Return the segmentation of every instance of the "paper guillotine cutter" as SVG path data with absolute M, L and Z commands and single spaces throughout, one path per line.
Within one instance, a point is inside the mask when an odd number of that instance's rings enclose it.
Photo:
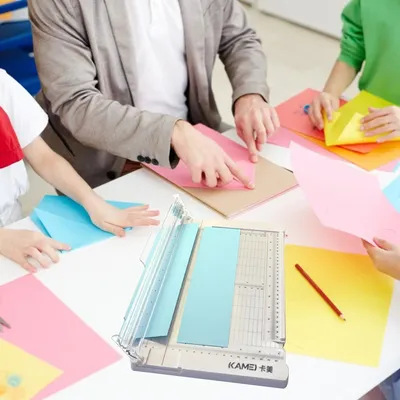
M 148 372 L 282 388 L 287 387 L 288 371 L 284 347 L 285 341 L 285 309 L 283 248 L 285 235 L 283 231 L 275 231 L 267 228 L 262 224 L 247 223 L 231 221 L 202 221 L 199 226 L 177 299 L 171 316 L 171 320 L 164 337 L 149 337 L 149 332 L 165 282 L 171 268 L 174 253 L 180 244 L 180 237 L 183 227 L 194 222 L 179 197 L 175 195 L 175 199 L 153 243 L 148 245 L 149 251 L 142 276 L 125 316 L 124 322 L 119 334 L 113 338 L 116 342 L 130 358 L 132 369 L 136 371 Z M 179 343 L 178 338 L 184 310 L 203 230 L 209 226 L 240 229 L 239 250 L 235 278 L 229 336 L 229 344 L 225 347 L 219 347 Z

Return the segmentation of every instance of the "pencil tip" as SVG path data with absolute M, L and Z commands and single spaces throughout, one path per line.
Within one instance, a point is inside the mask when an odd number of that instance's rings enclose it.
M 344 321 L 346 321 L 346 318 L 342 315 L 340 315 L 340 318 Z

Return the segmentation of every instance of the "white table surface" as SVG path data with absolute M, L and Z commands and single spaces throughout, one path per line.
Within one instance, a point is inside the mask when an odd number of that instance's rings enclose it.
M 124 356 L 120 361 L 52 396 L 53 400 L 95 400 L 156 399 L 160 398 L 179 400 L 197 399 L 218 400 L 268 399 L 277 400 L 356 400 L 400 367 L 400 290 L 396 283 L 379 368 L 364 367 L 302 356 L 287 354 L 287 362 L 290 370 L 289 383 L 285 390 L 135 372 L 131 371 L 128 358 Z M 38 272 L 37 277 L 72 310 L 111 345 L 116 347 L 111 339 L 112 335 L 118 333 L 123 321 L 123 317 L 142 272 L 142 266 L 139 259 L 150 232 L 145 228 L 136 228 L 123 239 L 116 238 L 63 255 L 61 262 L 49 270 Z M 319 246 L 334 250 L 353 251 L 362 250 L 358 239 L 321 227 L 300 190 L 297 188 L 285 194 L 235 218 L 250 221 L 267 221 L 273 226 L 286 229 L 288 235 L 287 242 L 300 245 Z M 221 217 L 202 204 L 146 170 L 143 169 L 98 188 L 98 193 L 107 199 L 148 203 L 165 215 L 172 201 L 173 194 L 179 193 L 188 208 L 196 218 L 204 219 Z M 4 258 L 0 258 L 0 284 L 4 284 L 26 274 L 22 269 Z M 28 218 L 13 226 L 17 228 L 36 228 Z M 383 173 L 379 175 L 386 181 L 393 175 Z M 264 154 L 273 152 L 269 147 Z

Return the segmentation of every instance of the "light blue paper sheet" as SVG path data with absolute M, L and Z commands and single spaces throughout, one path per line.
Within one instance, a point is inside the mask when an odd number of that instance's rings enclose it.
M 384 190 L 384 193 L 387 198 L 394 208 L 399 212 L 400 212 L 400 177 L 396 177 Z
M 69 198 L 64 196 L 58 196 L 46 195 L 31 215 L 31 219 L 42 232 L 44 234 L 58 241 L 69 245 L 73 249 L 82 247 L 113 237 L 114 235 L 104 231 L 95 226 L 91 221 L 89 216 L 83 207 Z M 109 201 L 109 203 L 120 209 L 125 209 L 131 207 L 141 205 L 136 203 L 130 203 Z
M 178 229 L 182 230 L 179 236 L 179 242 L 175 244 L 174 251 L 169 267 L 166 262 L 161 268 L 168 268 L 168 272 L 165 276 L 164 283 L 157 281 L 156 286 L 152 293 L 155 293 L 149 299 L 147 308 L 142 314 L 142 319 L 140 323 L 140 328 L 136 335 L 136 339 L 142 338 L 144 335 L 148 338 L 155 338 L 164 337 L 168 335 L 170 327 L 177 303 L 190 258 L 198 231 L 200 224 L 189 224 L 181 225 Z M 151 312 L 155 301 L 158 301 L 152 315 Z M 139 287 L 143 278 L 143 274 L 138 286 Z M 153 256 L 151 251 L 149 257 Z M 156 238 L 155 244 L 158 243 Z M 138 292 L 136 291 L 134 298 Z
M 228 347 L 229 341 L 231 319 L 240 237 L 240 230 L 236 229 L 207 227 L 203 231 L 199 248 L 182 319 L 178 339 L 178 343 L 213 346 L 218 347 Z

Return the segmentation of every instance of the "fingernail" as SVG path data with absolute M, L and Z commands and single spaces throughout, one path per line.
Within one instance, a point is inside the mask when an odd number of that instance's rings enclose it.
M 251 155 L 251 161 L 254 163 L 256 163 L 258 158 L 257 159 L 257 155 Z
M 249 190 L 250 189 L 254 189 L 255 187 L 255 186 L 254 182 L 250 182 L 248 185 Z

